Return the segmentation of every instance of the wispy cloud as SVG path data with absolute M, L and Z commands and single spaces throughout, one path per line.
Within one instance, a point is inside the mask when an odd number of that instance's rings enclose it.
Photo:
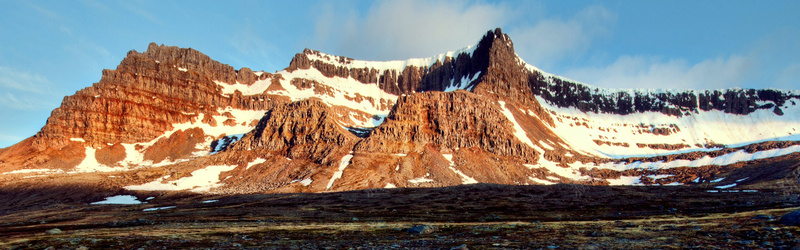
M 61 15 L 60 15 L 56 12 L 45 7 L 38 5 L 33 2 L 26 2 L 27 6 L 31 7 L 32 8 L 38 13 L 42 16 L 53 21 L 57 20 L 62 19 Z
M 43 76 L 38 74 L 22 71 L 7 67 L 0 66 L 0 88 L 7 90 L 13 90 L 37 94 L 52 94 L 53 92 L 50 87 L 52 84 Z
M 56 99 L 56 94 L 53 90 L 53 84 L 43 76 L 28 72 L 22 71 L 7 67 L 0 66 L 0 89 L 3 93 L 0 97 L 0 106 L 11 109 L 20 110 L 28 110 L 51 109 Z
M 602 67 L 591 67 L 569 70 L 564 75 L 568 77 L 602 87 L 613 88 L 659 88 L 682 89 L 710 89 L 727 88 L 740 85 L 755 76 L 757 63 L 754 56 L 731 55 L 733 56 L 709 59 L 693 64 L 681 59 L 663 60 L 657 57 L 635 56 L 621 56 L 612 64 Z
M 98 11 L 103 12 L 112 12 L 112 10 L 108 7 L 102 3 L 98 1 L 94 0 L 81 0 L 80 2 L 87 6 L 88 6 Z
M 138 1 L 120 1 L 119 4 L 124 8 L 134 14 L 138 16 L 155 24 L 161 25 L 163 23 L 150 12 L 141 6 L 151 5 L 155 3 L 150 2 Z
M 506 5 L 475 2 L 420 1 L 419 0 L 378 2 L 361 16 L 351 8 L 345 8 L 328 4 L 321 6 L 317 19 L 315 40 L 317 49 L 361 59 L 384 60 L 414 57 L 425 57 L 460 48 L 476 42 L 483 33 L 496 27 L 510 26 L 503 30 L 511 35 L 518 53 L 531 63 L 546 62 L 553 62 L 566 55 L 581 55 L 588 49 L 596 38 L 608 35 L 612 32 L 617 16 L 602 6 L 587 7 L 566 20 L 555 18 L 534 18 L 538 21 L 531 23 L 523 23 L 530 15 L 543 16 L 542 7 L 534 4 L 523 10 L 513 9 Z
M 4 134 L 0 134 L 0 147 L 5 147 L 2 145 L 10 145 L 14 143 L 16 143 L 24 139 L 23 137 L 19 136 Z
M 402 59 L 413 57 L 425 57 L 460 48 L 476 42 L 485 31 L 507 24 L 509 9 L 499 4 L 469 4 L 460 1 L 454 2 L 409 0 L 410 1 L 379 1 L 367 11 L 365 16 L 361 17 L 353 11 L 341 13 L 331 5 L 324 6 L 317 20 L 316 32 L 319 49 L 361 59 L 379 60 Z
M 798 88 L 800 85 L 800 63 L 796 64 L 792 64 L 786 67 L 780 74 L 777 79 L 776 84 L 778 87 L 785 88 Z
M 281 50 L 275 44 L 264 38 L 257 25 L 253 25 L 249 20 L 235 28 L 232 35 L 226 39 L 227 43 L 239 53 L 231 53 L 227 59 L 232 63 L 236 63 L 242 67 L 250 67 L 254 70 L 263 70 L 264 63 L 270 64 L 268 59 L 277 57 Z M 266 65 L 266 68 L 273 69 L 281 67 L 285 67 L 285 65 Z M 247 59 L 258 58 L 263 60 L 255 64 Z M 247 55 L 247 58 L 242 57 L 237 55 Z
M 610 35 L 616 22 L 617 15 L 601 6 L 590 6 L 580 11 L 566 21 L 554 18 L 543 19 L 531 26 L 522 26 L 509 31 L 515 43 L 515 49 L 527 62 L 542 66 L 554 63 L 566 56 L 579 56 L 585 53 L 595 39 Z

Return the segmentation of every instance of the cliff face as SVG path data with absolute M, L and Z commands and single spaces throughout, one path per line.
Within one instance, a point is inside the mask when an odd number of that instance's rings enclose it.
M 532 148 L 526 146 L 520 141 L 514 137 L 514 125 L 503 115 L 498 103 L 468 92 L 457 91 L 448 93 L 436 92 L 431 92 L 401 97 L 386 122 L 372 131 L 367 138 L 356 146 L 356 152 L 405 153 L 419 151 L 428 144 L 433 145 L 441 151 L 448 152 L 461 148 L 479 148 L 496 155 L 515 157 L 524 162 L 535 162 L 539 156 Z
M 347 153 L 359 139 L 340 125 L 337 115 L 326 105 L 316 99 L 311 99 L 278 106 L 269 111 L 259 122 L 255 129 L 246 135 L 228 150 L 233 151 L 266 150 L 291 158 L 309 159 L 318 164 L 327 165 L 339 164 L 340 157 Z
M 115 70 L 104 70 L 100 81 L 91 87 L 80 90 L 74 95 L 65 97 L 60 107 L 54 110 L 43 129 L 34 136 L 33 146 L 40 150 L 51 148 L 59 149 L 69 143 L 69 138 L 79 138 L 96 147 L 108 144 L 145 142 L 153 139 L 172 129 L 174 124 L 189 122 L 197 114 L 202 113 L 208 117 L 219 114 L 216 109 L 223 107 L 231 107 L 236 109 L 259 110 L 268 109 L 273 104 L 257 99 L 262 97 L 244 97 L 240 94 L 221 95 L 221 87 L 213 81 L 228 82 L 232 83 L 237 81 L 251 84 L 259 77 L 247 68 L 237 71 L 231 67 L 212 60 L 207 56 L 195 50 L 149 44 L 148 52 L 142 53 L 131 51 Z
M 28 173 L 51 173 L 124 172 L 120 186 L 134 191 L 157 187 L 173 190 L 192 179 L 196 171 L 206 174 L 216 168 L 220 174 L 208 186 L 179 188 L 228 193 L 275 192 L 314 192 L 397 187 L 435 187 L 474 183 L 527 184 L 577 183 L 603 185 L 660 184 L 709 185 L 715 176 L 726 176 L 754 164 L 785 164 L 800 152 L 797 136 L 800 131 L 800 95 L 793 91 L 737 89 L 708 91 L 610 90 L 596 88 L 542 72 L 516 56 L 512 40 L 499 29 L 488 31 L 474 46 L 428 58 L 383 62 L 362 61 L 307 49 L 295 55 L 285 70 L 273 73 L 232 68 L 194 50 L 153 44 L 143 53 L 130 51 L 115 70 L 104 70 L 100 81 L 65 98 L 38 134 L 0 152 L 0 180 Z
M 533 93 L 560 107 L 574 107 L 584 112 L 619 114 L 624 115 L 645 112 L 657 112 L 667 115 L 680 117 L 692 112 L 717 110 L 732 114 L 747 115 L 759 110 L 769 110 L 778 115 L 783 115 L 782 107 L 793 99 L 800 98 L 799 94 L 770 89 L 735 89 L 692 91 L 654 90 L 624 91 L 612 92 L 576 83 L 557 77 L 551 76 L 547 77 L 536 73 L 532 73 L 527 77 Z
M 313 69 L 317 70 L 327 77 L 352 78 L 363 84 L 376 84 L 384 91 L 395 95 L 410 94 L 415 92 L 436 91 L 444 91 L 447 87 L 452 86 L 454 79 L 472 79 L 479 74 L 486 64 L 488 48 L 492 43 L 483 41 L 477 45 L 474 53 L 461 52 L 435 60 L 431 65 L 420 66 L 416 65 L 404 65 L 388 69 L 378 69 L 367 66 L 360 67 L 355 64 L 353 59 L 340 56 L 333 56 L 309 49 L 295 55 L 286 70 L 290 72 L 299 69 Z M 493 40 L 485 36 L 484 40 Z M 325 60 L 311 60 L 320 58 Z

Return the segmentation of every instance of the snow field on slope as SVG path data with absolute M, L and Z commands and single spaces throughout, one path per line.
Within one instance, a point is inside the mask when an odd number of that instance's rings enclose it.
M 398 96 L 386 92 L 380 89 L 377 84 L 366 84 L 359 82 L 351 77 L 346 78 L 336 77 L 329 78 L 324 76 L 317 70 L 313 68 L 309 69 L 299 69 L 292 72 L 284 71 L 277 72 L 284 78 L 279 82 L 285 90 L 270 91 L 269 94 L 283 95 L 289 97 L 293 101 L 304 100 L 313 97 L 319 98 L 324 102 L 332 106 L 344 106 L 373 115 L 380 115 L 384 116 L 388 115 L 390 107 L 381 108 L 381 101 L 386 102 L 396 102 Z M 241 91 L 245 95 L 250 95 L 263 94 L 272 83 L 272 79 L 258 80 L 250 86 L 238 83 L 231 85 L 225 83 L 217 82 L 218 85 L 223 86 L 223 94 L 230 94 L 237 90 Z M 319 95 L 314 92 L 314 88 L 299 89 L 290 83 L 294 78 L 301 78 L 315 81 L 332 88 L 333 96 L 325 94 Z M 366 97 L 370 97 L 374 99 L 374 104 L 365 99 L 359 102 L 347 98 L 353 99 L 356 98 L 356 94 Z
M 154 211 L 168 209 L 176 208 L 176 206 L 165 206 L 167 207 L 162 207 L 148 208 L 141 210 L 145 212 L 151 211 Z
M 252 166 L 260 164 L 266 162 L 266 159 L 261 158 L 257 158 L 247 164 L 246 169 L 246 170 L 252 167 Z
M 149 160 L 145 161 L 143 152 L 160 140 L 168 137 L 181 130 L 186 130 L 196 128 L 202 128 L 206 138 L 205 142 L 195 145 L 196 151 L 192 153 L 194 158 L 204 156 L 209 153 L 211 144 L 215 138 L 219 138 L 223 135 L 239 135 L 239 139 L 246 133 L 250 132 L 255 127 L 249 125 L 254 121 L 260 120 L 264 116 L 265 111 L 241 110 L 228 107 L 216 110 L 221 114 L 228 112 L 234 117 L 237 125 L 231 126 L 221 124 L 229 118 L 221 115 L 213 116 L 217 122 L 217 126 L 213 126 L 202 122 L 205 115 L 201 112 L 189 122 L 177 124 L 173 124 L 173 129 L 148 142 L 142 143 L 120 143 L 125 148 L 126 156 L 119 164 L 126 169 L 130 169 L 137 166 L 142 167 L 157 167 L 175 164 L 181 162 L 187 161 L 190 159 L 167 159 L 158 163 L 154 163 Z M 142 146 L 143 150 L 135 150 L 136 145 Z M 244 121 L 245 125 L 241 125 Z
M 469 76 L 464 76 L 457 82 L 455 82 L 455 79 L 451 79 L 450 85 L 445 88 L 444 92 L 451 92 L 459 89 L 463 89 L 469 91 L 467 88 L 470 83 L 476 80 L 481 73 L 480 71 L 471 76 L 473 77 L 469 79 Z
M 338 57 L 320 52 L 319 55 L 311 54 L 307 55 L 310 60 L 324 62 L 339 67 L 344 67 L 349 69 L 358 68 L 364 68 L 375 69 L 382 74 L 387 70 L 395 70 L 399 75 L 407 66 L 426 67 L 430 67 L 438 61 L 443 63 L 448 56 L 454 59 L 459 55 L 463 53 L 471 56 L 477 47 L 477 43 L 476 45 L 468 46 L 461 49 L 440 54 L 432 57 L 424 58 L 416 58 L 405 60 L 381 61 L 375 61 L 353 60 L 348 63 L 342 63 L 338 61 Z
M 550 181 L 549 180 L 545 180 L 529 176 L 528 178 L 535 183 L 545 185 L 553 185 L 558 183 Z
M 3 173 L 4 175 L 9 174 L 20 174 L 39 173 L 50 174 L 65 173 L 64 171 L 60 169 L 56 170 L 50 169 L 20 169 L 18 170 L 11 171 L 9 172 L 5 172 Z
M 364 84 L 350 77 L 345 78 L 337 77 L 326 77 L 320 72 L 312 67 L 308 69 L 299 69 L 292 72 L 282 71 L 276 73 L 282 75 L 281 86 L 286 90 L 272 91 L 268 94 L 276 94 L 290 97 L 292 101 L 304 100 L 313 97 L 319 98 L 331 106 L 344 106 L 370 114 L 385 117 L 389 112 L 391 107 L 381 107 L 381 102 L 396 102 L 398 97 L 380 89 L 377 84 Z M 313 54 L 307 55 L 311 61 L 321 61 L 338 67 L 353 68 L 365 68 L 376 69 L 382 74 L 387 70 L 394 70 L 400 73 L 408 66 L 428 67 L 434 64 L 437 60 L 443 62 L 446 57 L 456 58 L 460 53 L 472 54 L 476 46 L 470 46 L 462 49 L 441 54 L 433 57 L 394 61 L 368 61 L 354 60 L 349 63 L 341 63 L 333 56 L 322 53 L 318 55 Z M 255 95 L 264 93 L 272 83 L 271 78 L 257 81 L 249 86 L 238 82 L 230 84 L 214 81 L 223 88 L 224 95 L 232 94 L 238 90 L 244 95 Z M 301 90 L 292 85 L 291 81 L 296 78 L 312 80 L 332 88 L 334 93 L 332 97 L 326 94 L 317 95 L 312 88 Z M 453 91 L 457 89 L 465 89 L 469 83 L 476 79 L 480 72 L 470 77 L 464 76 L 457 84 L 453 79 L 445 91 Z M 378 121 L 362 123 L 357 119 L 352 119 L 359 127 L 375 127 L 383 121 Z M 356 94 L 373 98 L 374 103 L 364 100 L 357 102 L 349 99 L 355 98 Z
M 617 171 L 622 171 L 632 169 L 648 169 L 653 170 L 674 168 L 677 167 L 696 167 L 713 165 L 717 165 L 721 166 L 761 159 L 776 157 L 786 155 L 800 151 L 800 145 L 795 145 L 781 149 L 774 149 L 750 153 L 740 150 L 715 157 L 705 156 L 695 160 L 678 160 L 666 162 L 661 161 L 655 162 L 642 162 L 638 161 L 631 163 L 618 163 L 612 162 L 600 164 L 576 162 L 568 164 L 568 168 L 559 167 L 556 163 L 540 157 L 538 164 L 523 164 L 529 168 L 543 167 L 552 173 L 565 178 L 578 181 L 583 181 L 588 180 L 592 177 L 586 176 L 582 176 L 578 170 L 584 168 L 591 170 L 596 168 L 601 169 L 609 169 Z M 623 176 L 618 179 L 606 179 L 612 185 L 641 185 L 640 177 L 635 177 Z M 652 175 L 651 178 L 656 179 L 669 177 L 671 175 Z M 711 182 L 720 182 L 723 178 L 712 180 Z
M 504 101 L 498 101 L 501 106 L 503 115 L 513 124 L 514 134 L 516 138 L 530 147 L 535 149 L 537 148 L 530 139 L 527 134 L 516 120 L 511 112 L 507 109 Z
M 398 96 L 386 92 L 379 88 L 378 84 L 364 84 L 350 77 L 345 78 L 337 77 L 327 78 L 323 74 L 314 68 L 305 70 L 296 70 L 292 72 L 284 71 L 279 72 L 284 78 L 281 83 L 285 90 L 269 92 L 272 94 L 281 94 L 290 97 L 292 101 L 304 100 L 313 97 L 318 97 L 324 102 L 332 106 L 344 106 L 373 115 L 388 115 L 390 107 L 381 108 L 381 102 L 387 102 L 391 101 L 393 103 L 397 101 Z M 316 81 L 333 89 L 333 96 L 325 94 L 321 95 L 317 95 L 312 88 L 300 90 L 289 82 L 296 78 L 302 78 Z M 359 102 L 347 98 L 356 98 L 356 94 L 366 97 L 370 97 L 375 101 L 372 103 L 366 99 Z
M 580 172 L 575 168 L 566 168 L 558 166 L 558 163 L 548 160 L 541 156 L 536 164 L 522 164 L 530 169 L 537 168 L 543 168 L 547 170 L 551 173 L 564 178 L 572 180 L 581 181 L 589 180 L 592 177 L 586 176 L 582 176 Z M 558 181 L 557 177 L 554 181 Z
M 460 177 L 462 181 L 462 184 L 474 184 L 479 183 L 478 181 L 459 170 L 455 168 L 455 164 L 452 159 L 452 154 L 442 154 L 442 155 L 449 163 L 448 169 L 449 168 L 450 169 Z
M 70 171 L 67 173 L 75 173 L 98 172 L 105 172 L 122 171 L 127 169 L 124 167 L 110 167 L 102 164 L 97 161 L 95 155 L 96 149 L 89 147 L 85 147 L 85 157 L 81 163 L 77 166 L 76 166 L 74 171 Z
M 105 200 L 91 203 L 93 205 L 108 204 L 129 205 L 141 204 L 144 202 L 139 201 L 136 196 L 128 195 L 115 195 L 117 196 L 106 197 Z
M 603 157 L 614 158 L 649 156 L 697 151 L 710 151 L 715 150 L 696 146 L 696 144 L 705 145 L 711 143 L 725 144 L 729 147 L 734 147 L 771 140 L 800 140 L 800 106 L 787 104 L 783 116 L 776 115 L 770 110 L 758 110 L 748 115 L 738 115 L 725 113 L 721 111 L 701 111 L 680 117 L 670 116 L 655 112 L 636 113 L 627 115 L 584 113 L 574 108 L 562 108 L 548 104 L 545 100 L 537 96 L 537 100 L 545 109 L 556 112 L 552 116 L 556 126 L 550 128 L 574 149 Z M 678 150 L 652 149 L 647 147 L 639 148 L 635 143 L 656 144 L 686 144 L 691 147 Z M 640 130 L 651 130 L 651 126 L 670 129 L 674 123 L 681 131 L 673 131 L 668 135 L 657 135 L 650 133 L 640 133 Z M 611 142 L 628 143 L 629 147 L 595 144 L 594 139 Z M 636 127 L 644 124 L 645 128 Z
M 773 149 L 750 153 L 740 150 L 716 157 L 704 156 L 695 160 L 677 160 L 666 162 L 661 161 L 655 162 L 642 162 L 638 161 L 631 163 L 618 163 L 614 162 L 604 163 L 598 165 L 594 163 L 583 163 L 579 161 L 568 165 L 572 168 L 578 169 L 584 167 L 590 170 L 596 168 L 623 171 L 629 169 L 665 169 L 679 167 L 696 167 L 714 165 L 724 166 L 736 163 L 782 156 L 797 152 L 800 152 L 800 145 L 795 145 L 780 149 Z
M 426 177 L 430 176 L 430 173 L 426 173 L 426 175 L 421 177 L 416 178 L 408 180 L 410 182 L 414 184 L 417 184 L 429 182 L 434 182 L 434 180 Z
M 540 69 L 533 65 L 527 63 L 517 54 L 515 54 L 518 62 L 519 62 L 523 65 L 525 69 L 531 72 L 539 72 L 551 86 L 555 86 L 557 84 L 551 79 L 558 79 L 564 82 L 570 82 L 581 85 L 593 90 L 593 94 L 597 94 L 609 96 L 623 91 L 633 97 L 635 93 L 648 93 L 652 94 L 667 93 L 697 93 L 700 91 L 706 91 L 706 89 L 699 90 L 689 89 L 665 89 L 661 88 L 657 89 L 636 89 L 614 88 L 610 88 L 600 87 L 590 84 L 547 72 Z M 800 95 L 800 90 L 792 90 L 768 88 L 767 89 L 777 90 L 788 93 L 792 95 Z M 731 88 L 727 89 L 715 89 L 723 92 L 732 89 L 741 89 L 739 88 Z
M 208 192 L 210 189 L 222 186 L 219 182 L 219 175 L 223 172 L 230 171 L 237 167 L 236 165 L 229 166 L 225 165 L 214 165 L 193 171 L 190 176 L 181 178 L 177 180 L 171 181 L 164 183 L 163 180 L 170 176 L 165 176 L 144 184 L 138 185 L 134 185 L 123 187 L 127 190 L 156 191 L 163 190 L 167 191 L 188 190 L 195 192 Z
M 327 185 L 326 190 L 329 190 L 333 185 L 336 180 L 342 177 L 343 172 L 350 163 L 350 161 L 353 157 L 352 152 L 351 150 L 350 154 L 344 156 L 341 160 L 340 167 L 339 165 L 338 171 L 335 172 L 329 181 Z

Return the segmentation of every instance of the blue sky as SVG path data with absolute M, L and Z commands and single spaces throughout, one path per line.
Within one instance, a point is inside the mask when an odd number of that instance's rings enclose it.
M 743 1 L 739 0 L 673 1 L 374 1 L 112 1 L 87 0 L 65 1 L 26 1 L 0 0 L 0 147 L 6 147 L 35 134 L 45 123 L 51 111 L 60 105 L 62 98 L 99 80 L 102 69 L 115 68 L 129 50 L 144 51 L 150 42 L 196 49 L 223 63 L 256 70 L 277 71 L 286 67 L 294 54 L 308 48 L 359 59 L 386 60 L 426 57 L 472 45 L 489 29 L 500 27 L 511 36 L 518 54 L 526 61 L 546 71 L 598 86 L 613 88 L 717 89 L 734 87 L 800 89 L 800 1 Z

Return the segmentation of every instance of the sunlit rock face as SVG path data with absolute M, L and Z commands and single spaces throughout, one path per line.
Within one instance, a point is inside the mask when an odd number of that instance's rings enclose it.
M 110 173 L 124 177 L 102 183 L 132 190 L 182 190 L 224 193 L 286 192 L 320 192 L 378 188 L 437 187 L 479 183 L 521 185 L 571 183 L 598 185 L 694 185 L 727 188 L 788 177 L 797 166 L 800 136 L 800 92 L 768 89 L 687 90 L 603 89 L 543 72 L 517 56 L 511 38 L 499 29 L 487 32 L 475 45 L 427 58 L 380 62 L 358 60 L 307 49 L 293 57 L 285 70 L 271 73 L 244 68 L 237 70 L 195 50 L 152 44 L 142 53 L 130 51 L 115 70 L 103 70 L 100 81 L 65 98 L 38 134 L 0 152 L 0 177 L 11 180 L 61 174 Z M 753 175 L 759 168 L 769 173 Z

